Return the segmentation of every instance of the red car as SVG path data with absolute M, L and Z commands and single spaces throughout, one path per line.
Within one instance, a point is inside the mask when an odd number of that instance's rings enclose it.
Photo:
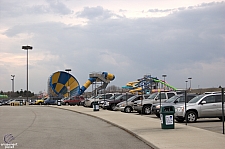
M 81 102 L 85 100 L 83 96 L 74 96 L 72 97 L 71 97 L 68 99 L 62 101 L 62 105 L 79 105 L 77 106 L 81 105 Z

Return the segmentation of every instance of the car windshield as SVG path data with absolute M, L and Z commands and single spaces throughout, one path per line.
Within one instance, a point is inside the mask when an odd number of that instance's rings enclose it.
M 171 103 L 178 99 L 180 97 L 176 95 L 174 96 L 173 96 L 165 101 L 167 103 Z
M 111 100 L 115 99 L 122 94 L 115 94 L 108 99 Z
M 185 97 L 186 96 L 181 96 L 175 101 L 180 102 L 185 102 Z M 189 98 L 186 99 L 187 101 L 188 99 Z
M 158 94 L 159 93 L 154 93 L 150 95 L 147 99 L 154 99 Z
M 100 95 L 98 95 L 95 97 L 93 98 L 97 99 L 103 96 L 102 95 L 101 93 Z
M 136 98 L 137 98 L 137 96 L 133 96 L 128 99 L 127 100 L 127 101 L 131 101 Z
M 122 95 L 120 95 L 115 98 L 115 100 L 118 100 L 124 96 L 124 94 Z
M 188 103 L 195 103 L 199 101 L 203 96 L 206 96 L 203 94 L 201 95 L 199 95 L 190 100 Z
M 69 98 L 67 97 L 63 98 L 62 97 L 61 101 L 67 100 Z

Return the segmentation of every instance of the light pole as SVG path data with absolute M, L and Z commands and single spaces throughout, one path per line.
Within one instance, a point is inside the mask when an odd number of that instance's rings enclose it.
M 188 79 L 190 80 L 190 92 L 191 90 L 191 79 L 193 78 L 189 77 Z
M 26 94 L 27 98 L 27 103 L 28 101 L 28 50 L 32 50 L 34 48 L 31 46 L 26 45 L 28 46 L 22 46 L 23 51 L 24 50 L 27 50 L 27 90 Z
M 168 76 L 164 74 L 164 75 L 161 76 L 164 78 L 164 91 L 165 89 L 165 78 Z
M 186 81 L 186 91 L 187 89 L 187 83 L 188 81 L 186 79 L 185 83 Z
M 69 81 L 69 72 L 72 70 L 70 69 L 65 69 L 66 72 L 67 70 L 68 76 L 68 83 L 67 90 L 69 99 L 70 97 L 70 88 L 69 84 L 70 86 Z
M 11 75 L 12 77 L 11 81 L 12 79 L 12 91 L 14 94 L 14 79 L 15 75 Z

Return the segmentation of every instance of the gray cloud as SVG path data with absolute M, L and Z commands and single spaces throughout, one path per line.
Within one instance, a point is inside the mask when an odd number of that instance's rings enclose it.
M 21 34 L 25 34 L 32 35 L 30 41 L 22 40 L 23 43 L 30 43 L 35 49 L 30 53 L 31 57 L 38 54 L 43 53 L 44 58 L 37 60 L 30 60 L 31 76 L 35 76 L 37 70 L 39 70 L 38 74 L 45 86 L 47 78 L 55 71 L 62 70 L 66 68 L 72 68 L 72 73 L 78 80 L 81 86 L 88 78 L 88 73 L 95 71 L 107 71 L 116 75 L 116 80 L 111 83 L 118 86 L 122 86 L 129 82 L 141 77 L 147 73 L 151 73 L 152 75 L 160 78 L 162 74 L 166 73 L 169 79 L 169 83 L 177 87 L 183 87 L 185 79 L 191 75 L 194 79 L 193 85 L 208 86 L 212 84 L 216 86 L 220 83 L 225 85 L 225 81 L 221 81 L 220 75 L 216 72 L 210 75 L 204 73 L 212 69 L 211 65 L 216 65 L 215 67 L 220 68 L 220 63 L 225 58 L 224 41 L 225 30 L 224 29 L 225 19 L 223 14 L 225 14 L 225 3 L 218 3 L 207 5 L 207 7 L 198 7 L 195 9 L 186 9 L 180 8 L 180 11 L 175 12 L 165 17 L 157 18 L 147 18 L 131 19 L 122 17 L 115 19 L 110 18 L 116 14 L 100 6 L 96 7 L 85 7 L 83 11 L 76 13 L 78 17 L 90 19 L 86 25 L 67 25 L 63 23 L 55 22 L 46 22 L 19 24 L 9 28 L 3 33 L 9 38 L 15 39 Z M 31 78 L 31 83 L 35 86 L 35 80 Z M 3 69 L 5 73 L 7 68 L 0 65 Z M 223 68 L 220 73 L 225 73 Z
M 51 14 L 66 15 L 71 14 L 74 12 L 64 4 L 61 2 L 53 0 L 47 0 L 47 4 L 43 4 L 41 5 L 34 3 L 30 4 L 29 2 L 21 0 L 19 3 L 15 0 L 9 0 L 11 1 L 6 0 L 2 0 L 0 3 L 0 10 L 1 18 L 14 17 L 20 17 L 24 15 L 29 15 L 34 14 L 36 15 Z
M 47 0 L 47 1 L 49 4 L 49 8 L 50 12 L 57 13 L 55 14 L 60 14 L 65 15 L 73 13 L 72 12 L 66 5 L 58 1 L 52 0 Z
M 90 19 L 107 19 L 113 16 L 114 15 L 111 11 L 103 9 L 103 7 L 99 6 L 95 7 L 84 7 L 83 11 L 79 12 L 76 13 L 77 17 L 85 18 Z

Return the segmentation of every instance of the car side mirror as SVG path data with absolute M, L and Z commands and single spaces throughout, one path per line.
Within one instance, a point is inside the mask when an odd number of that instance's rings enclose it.
M 201 104 L 206 104 L 206 101 L 202 101 Z

